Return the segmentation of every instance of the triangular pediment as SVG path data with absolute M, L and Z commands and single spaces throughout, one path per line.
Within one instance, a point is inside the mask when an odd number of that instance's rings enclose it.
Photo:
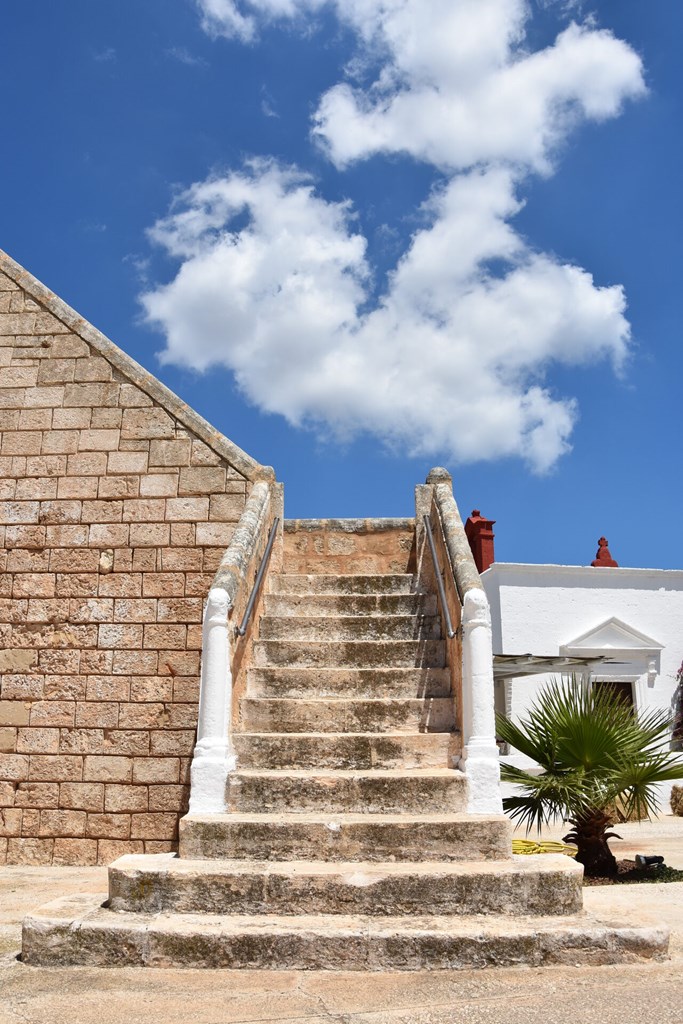
M 588 631 L 560 646 L 561 653 L 566 655 L 595 654 L 611 651 L 655 654 L 663 649 L 663 644 L 615 617 L 611 617 Z

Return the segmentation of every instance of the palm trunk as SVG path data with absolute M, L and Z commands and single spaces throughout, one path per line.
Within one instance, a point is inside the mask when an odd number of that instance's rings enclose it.
M 617 862 L 608 844 L 607 828 L 612 824 L 611 816 L 604 809 L 592 809 L 571 820 L 573 831 L 564 839 L 576 844 L 578 848 L 576 860 L 584 866 L 584 874 L 589 877 L 609 877 L 617 874 Z

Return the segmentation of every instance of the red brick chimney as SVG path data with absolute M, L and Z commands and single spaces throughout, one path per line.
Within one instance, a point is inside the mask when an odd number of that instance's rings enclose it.
M 608 546 L 608 541 L 604 536 L 598 539 L 598 548 L 595 559 L 590 563 L 594 567 L 618 567 L 618 563 L 611 556 Z
M 492 530 L 495 521 L 487 519 L 481 516 L 480 511 L 475 509 L 465 523 L 465 531 L 478 571 L 482 574 L 494 561 L 494 534 Z

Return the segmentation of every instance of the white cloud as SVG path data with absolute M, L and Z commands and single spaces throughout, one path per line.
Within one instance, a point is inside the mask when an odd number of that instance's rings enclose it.
M 261 101 L 261 111 L 265 117 L 279 119 L 280 115 L 276 108 L 276 104 L 274 99 L 264 84 L 261 89 L 262 98 Z
M 167 57 L 187 66 L 192 67 L 208 67 L 207 63 L 203 58 L 192 53 L 184 47 L 180 46 L 177 46 L 166 49 L 165 53 Z
M 451 172 L 485 161 L 507 161 L 546 172 L 556 144 L 565 138 L 568 127 L 581 117 L 598 120 L 617 115 L 625 99 L 641 95 L 645 89 L 640 58 L 630 47 L 606 30 L 572 24 L 558 36 L 554 45 L 533 53 L 524 49 L 525 27 L 530 11 L 524 0 L 328 0 L 198 0 L 205 27 L 215 35 L 253 40 L 260 22 L 296 19 L 328 6 L 357 33 L 360 51 L 379 70 L 372 82 L 361 87 L 342 81 L 322 96 L 314 121 L 314 131 L 338 167 L 374 154 L 405 152 Z
M 463 35 L 455 27 L 445 38 L 454 42 L 449 46 L 431 39 L 416 54 L 408 30 L 389 46 L 390 58 L 370 88 L 353 87 L 348 81 L 337 84 L 322 97 L 315 118 L 315 132 L 338 167 L 377 153 L 406 153 L 451 172 L 487 162 L 506 162 L 548 173 L 556 146 L 565 139 L 568 129 L 581 118 L 598 120 L 617 115 L 624 99 L 640 94 L 644 89 L 639 57 L 627 46 L 607 32 L 572 25 L 559 35 L 553 46 L 535 53 L 521 54 L 514 47 L 518 22 L 508 21 L 508 33 L 472 39 L 472 51 L 463 56 L 460 45 Z M 485 7 L 503 6 L 492 0 L 476 0 Z M 461 14 L 465 5 L 455 5 Z
M 179 198 L 170 216 L 155 226 L 152 237 L 182 264 L 173 281 L 142 296 L 146 316 L 167 336 L 163 359 L 202 370 L 216 364 L 230 368 L 245 395 L 261 409 L 282 414 L 293 424 L 324 424 L 342 438 L 367 430 L 414 453 L 447 453 L 459 461 L 519 455 L 538 471 L 546 471 L 565 450 L 576 414 L 573 400 L 558 398 L 543 385 L 545 371 L 550 362 L 581 366 L 607 356 L 618 365 L 626 354 L 628 326 L 623 316 L 624 298 L 620 287 L 597 289 L 586 272 L 530 250 L 507 222 L 518 206 L 511 174 L 504 170 L 475 171 L 455 179 L 433 195 L 425 209 L 431 223 L 417 232 L 391 277 L 385 295 L 366 313 L 370 282 L 363 238 L 355 232 L 351 208 L 320 199 L 303 176 L 270 163 L 255 163 L 244 171 L 195 185 Z M 491 260 L 503 260 L 507 271 L 496 277 L 486 270 Z
M 115 62 L 117 59 L 117 52 L 113 47 L 108 47 L 100 51 L 93 51 L 92 56 L 95 61 L 101 63 L 106 63 Z
M 201 16 L 202 26 L 207 33 L 214 37 L 236 38 L 244 42 L 252 41 L 257 35 L 259 21 L 268 21 L 280 19 L 294 18 L 305 12 L 315 10 L 325 6 L 328 0 L 244 0 L 196 0 Z
M 255 32 L 255 25 L 252 17 L 240 13 L 235 3 L 230 0 L 197 0 L 201 12 L 203 29 L 209 34 L 215 37 L 222 35 L 227 38 L 236 38 L 246 41 L 253 39 Z
M 191 186 L 150 234 L 180 264 L 170 283 L 148 290 L 142 299 L 147 319 L 166 335 L 162 359 L 202 370 L 219 364 L 231 370 L 244 394 L 260 408 L 344 437 L 367 431 L 406 451 L 471 460 L 517 455 L 543 473 L 566 451 L 578 410 L 572 397 L 555 394 L 551 384 L 553 365 L 587 366 L 608 358 L 617 370 L 628 355 L 629 331 L 621 287 L 598 288 L 587 271 L 536 251 L 513 227 L 521 183 L 533 172 L 550 173 L 559 148 L 578 121 L 617 116 L 625 100 L 644 92 L 641 62 L 633 50 L 606 31 L 571 23 L 548 48 L 533 53 L 524 48 L 528 4 L 520 0 L 197 0 L 207 32 L 252 43 L 261 24 L 285 19 L 304 22 L 327 5 L 356 32 L 358 45 L 353 78 L 341 81 L 320 98 L 313 132 L 339 168 L 377 153 L 405 153 L 440 168 L 443 180 L 423 206 L 426 226 L 415 232 L 379 297 L 373 291 L 372 269 L 350 205 L 327 202 L 300 171 L 261 161 Z

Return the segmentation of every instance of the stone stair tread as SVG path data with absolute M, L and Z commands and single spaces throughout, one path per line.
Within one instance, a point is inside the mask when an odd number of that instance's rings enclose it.
M 408 613 L 387 613 L 380 615 L 370 616 L 365 614 L 305 615 L 263 615 L 260 620 L 260 639 L 270 630 L 280 627 L 290 630 L 297 626 L 311 631 L 320 630 L 321 639 L 313 642 L 327 642 L 333 628 L 346 629 L 351 633 L 358 632 L 364 627 L 378 628 L 384 626 L 388 631 L 409 627 L 418 632 L 424 632 L 434 627 L 440 620 L 438 614 Z M 394 637 L 384 638 L 379 637 L 378 642 L 386 643 Z M 419 639 L 419 637 L 410 637 L 407 639 Z
M 294 573 L 282 572 L 277 574 L 277 578 L 283 583 L 299 580 L 307 580 L 311 579 L 322 580 L 335 579 L 365 581 L 379 579 L 387 579 L 413 582 L 414 574 L 408 572 L 378 573 L 374 572 L 368 573 L 355 572 L 349 573 Z
M 488 965 L 597 964 L 632 962 L 667 954 L 669 932 L 655 920 L 627 928 L 608 917 L 585 914 L 540 917 L 493 915 L 406 916 L 402 917 L 358 915 L 248 915 L 115 913 L 103 907 L 106 893 L 62 897 L 31 913 L 24 921 L 22 958 L 26 964 L 45 966 L 67 964 L 194 967 L 269 967 L 369 970 L 479 967 Z
M 299 615 L 279 616 L 265 615 L 261 617 L 259 631 L 259 642 L 278 640 L 309 645 L 333 642 L 371 642 L 385 644 L 400 641 L 441 640 L 441 622 L 436 614 L 388 614 L 371 616 L 363 615 L 337 615 L 317 616 Z
M 254 696 L 241 697 L 241 701 L 262 705 L 277 703 L 285 703 L 293 706 L 314 705 L 327 706 L 331 704 L 340 705 L 344 704 L 355 706 L 362 704 L 380 707 L 401 704 L 423 705 L 428 703 L 439 702 L 452 704 L 452 696 L 436 697 L 409 696 L 365 697 L 335 697 L 327 696 L 321 697 L 312 696 L 300 697 L 296 696 L 290 697 L 270 696 L 266 697 Z M 312 730 L 304 734 L 315 735 Z
M 259 639 L 254 642 L 252 666 L 257 667 L 297 666 L 304 667 L 325 666 L 329 667 L 368 668 L 375 666 L 386 668 L 398 665 L 402 667 L 445 667 L 446 650 L 443 639 L 429 638 L 413 638 L 401 640 L 392 638 L 381 640 L 309 640 Z
M 341 615 L 364 615 L 368 617 L 382 617 L 389 614 L 426 615 L 438 614 L 438 606 L 435 596 L 421 593 L 357 594 L 323 594 L 299 593 L 293 594 L 279 593 L 266 595 L 264 599 L 264 615 L 271 617 L 292 618 L 304 614 L 317 617 L 335 617 Z
M 512 855 L 509 860 L 485 860 L 397 862 L 327 861 L 303 860 L 281 861 L 244 859 L 206 860 L 183 858 L 174 853 L 156 854 L 126 854 L 110 864 L 110 871 L 153 873 L 165 872 L 180 875 L 206 874 L 215 875 L 238 873 L 246 875 L 259 874 L 333 877 L 350 875 L 357 877 L 359 885 L 367 885 L 372 880 L 392 876 L 398 878 L 417 874 L 426 876 L 481 875 L 490 876 L 552 874 L 560 871 L 575 875 L 582 875 L 582 868 L 571 858 L 558 853 L 534 857 Z
M 501 930 L 513 936 L 529 925 L 536 931 L 543 929 L 564 931 L 573 925 L 579 927 L 597 917 L 586 912 L 571 917 L 548 915 L 540 921 L 537 916 L 521 915 L 512 919 L 496 915 L 423 915 L 374 918 L 368 915 L 281 915 L 277 914 L 249 915 L 210 914 L 192 915 L 168 913 L 113 913 L 104 905 L 108 899 L 108 893 L 98 892 L 57 898 L 28 915 L 25 925 L 42 918 L 63 921 L 82 916 L 83 923 L 90 922 L 120 930 L 135 923 L 144 925 L 147 930 L 170 924 L 182 931 L 197 929 L 209 934 L 236 928 L 259 935 L 267 928 L 277 931 L 338 930 L 343 933 L 351 929 L 360 929 L 382 933 L 401 931 L 407 934 L 420 934 L 428 931 L 446 933 L 469 930 L 478 935 Z M 610 927 L 608 919 L 601 917 L 602 927 Z M 636 928 L 623 929 L 629 932 L 636 932 Z M 664 926 L 656 931 L 668 932 Z
M 351 740 L 359 737 L 375 740 L 382 739 L 404 741 L 414 738 L 437 737 L 441 735 L 450 736 L 460 731 L 456 729 L 448 733 L 392 732 L 373 733 L 361 732 L 322 732 L 318 733 L 309 731 L 301 732 L 271 732 L 247 731 L 234 734 L 241 739 L 253 738 L 275 740 L 279 738 L 288 740 L 309 739 L 332 741 L 336 739 Z
M 309 778 L 334 780 L 339 779 L 384 779 L 441 778 L 449 780 L 458 777 L 466 784 L 465 775 L 460 770 L 448 767 L 436 768 L 431 767 L 403 769 L 392 768 L 382 769 L 323 769 L 311 768 L 289 769 L 252 769 L 238 767 L 232 775 L 248 778 L 285 778 L 304 779 Z
M 293 697 L 247 697 L 239 699 L 240 727 L 247 732 L 266 732 L 271 725 L 279 733 L 288 731 L 288 727 L 298 733 L 320 734 L 326 732 L 337 734 L 348 729 L 356 733 L 384 735 L 386 731 L 411 733 L 422 732 L 448 733 L 455 729 L 455 714 L 452 697 L 420 697 L 354 698 L 330 696 L 322 699 Z
M 316 810 L 330 814 L 343 811 L 365 813 L 453 810 L 465 810 L 467 801 L 467 780 L 462 772 L 448 767 L 403 770 L 345 769 L 321 769 L 314 766 L 295 769 L 279 769 L 261 768 L 237 770 L 230 774 L 226 790 L 226 803 L 229 811 L 278 811 L 286 808 L 299 814 L 305 810 Z
M 341 808 L 325 809 L 318 807 L 294 809 L 288 803 L 284 807 L 230 810 L 216 815 L 187 815 L 180 821 L 179 840 L 180 857 L 192 859 L 250 858 L 282 861 L 303 860 L 346 861 L 498 860 L 511 858 L 511 822 L 502 815 L 476 815 L 456 806 L 451 809 L 414 807 Z
M 286 770 L 290 768 L 352 769 L 358 771 L 389 768 L 451 767 L 457 764 L 460 754 L 460 733 L 456 730 L 450 732 L 386 732 L 378 733 L 332 732 L 328 733 L 292 732 L 234 732 L 233 741 L 240 767 Z
M 391 647 L 407 648 L 409 646 L 415 648 L 427 642 L 440 645 L 444 642 L 439 638 L 431 638 L 423 639 L 416 637 L 407 639 L 394 639 L 396 638 L 371 640 L 366 639 L 356 640 L 347 639 L 343 640 L 304 640 L 259 639 L 255 641 L 255 645 L 267 645 L 284 644 L 288 646 L 299 644 L 302 648 L 321 647 L 340 645 L 356 647 L 366 647 L 370 645 L 384 649 Z M 360 617 L 363 621 L 367 621 L 366 617 Z M 422 667 L 420 666 L 401 666 L 405 667 Z M 396 618 L 413 618 L 396 616 Z M 443 666 L 427 666 L 442 668 Z
M 374 618 L 386 618 L 390 622 L 398 620 L 412 622 L 426 618 L 438 618 L 438 614 L 434 612 L 410 611 L 386 611 L 379 615 L 368 615 L 363 612 L 346 612 L 341 611 L 331 615 L 303 615 L 299 614 L 293 615 L 261 615 L 261 624 L 284 618 L 288 623 L 293 617 L 303 623 L 317 623 L 321 629 L 329 629 L 330 621 L 338 618 L 343 623 L 366 623 L 369 617 Z
M 236 770 L 229 777 L 243 781 L 255 780 L 265 783 L 283 781 L 315 782 L 319 785 L 348 781 L 359 782 L 378 780 L 384 782 L 397 781 L 407 782 L 415 780 L 438 779 L 447 782 L 460 782 L 464 787 L 467 783 L 464 773 L 458 769 L 445 766 L 441 768 L 430 767 L 401 769 L 397 768 L 319 768 L 312 767 L 294 768 L 242 768 L 239 764 Z
M 425 638 L 413 637 L 406 639 L 362 639 L 324 640 L 265 638 L 254 641 L 254 646 L 266 651 L 270 648 L 280 647 L 293 648 L 297 651 L 318 650 L 335 647 L 341 647 L 359 650 L 363 648 L 370 648 L 380 653 L 390 648 L 405 652 L 413 651 L 427 644 L 432 645 L 433 649 L 440 652 L 443 648 L 443 640 L 439 638 Z M 443 668 L 445 665 L 419 666 L 411 664 L 399 667 L 430 667 Z M 254 667 L 270 667 L 258 665 Z M 272 667 L 278 667 L 276 662 Z M 388 664 L 387 668 L 394 667 Z
M 415 589 L 415 576 L 411 573 L 354 573 L 348 574 L 326 573 L 283 573 L 270 578 L 270 594 L 287 595 L 311 594 L 332 596 L 346 593 L 358 596 L 367 595 L 379 595 L 395 593 L 409 594 L 421 592 Z
M 286 732 L 289 728 L 298 733 L 309 731 L 311 735 L 327 732 L 338 734 L 347 728 L 355 733 L 361 731 L 367 734 L 383 735 L 388 727 L 392 732 L 403 731 L 407 734 L 418 732 L 451 733 L 455 726 L 453 704 L 449 698 L 406 699 L 363 701 L 350 701 L 337 698 L 314 702 L 284 698 L 248 698 L 240 699 L 241 727 L 250 732 L 256 731 L 265 732 L 271 726 L 279 733 Z
M 276 665 L 259 667 L 251 666 L 247 669 L 248 675 L 273 675 L 277 678 L 285 679 L 291 676 L 307 675 L 312 676 L 332 677 L 336 676 L 357 678 L 365 676 L 372 677 L 379 677 L 386 676 L 392 678 L 396 676 L 408 678 L 450 678 L 449 669 L 445 667 L 396 666 L 385 668 L 338 667 L 324 666 L 297 666 Z
M 449 670 L 444 668 L 421 668 L 397 666 L 393 669 L 379 669 L 315 667 L 296 667 L 279 666 L 266 668 L 248 667 L 247 672 L 247 695 L 252 696 L 295 697 L 301 700 L 311 694 L 320 698 L 327 696 L 345 696 L 360 699 L 373 696 L 388 697 L 392 695 L 419 698 L 449 696 L 451 691 L 451 679 Z
M 503 817 L 496 815 L 473 814 L 468 812 L 434 812 L 430 813 L 400 812 L 330 812 L 312 811 L 244 812 L 240 811 L 209 815 L 195 814 L 185 816 L 181 821 L 185 827 L 195 822 L 211 825 L 252 823 L 257 824 L 269 822 L 290 823 L 294 825 L 309 824 L 352 824 L 381 823 L 391 825 L 424 824 L 448 824 L 452 823 L 473 824 L 500 823 Z
M 244 914 L 376 914 L 396 917 L 483 913 L 516 914 L 523 898 L 528 916 L 551 913 L 566 916 L 581 910 L 582 868 L 567 857 L 521 858 L 518 866 L 513 859 L 483 863 L 475 860 L 455 862 L 336 861 L 294 860 L 276 862 L 265 859 L 178 859 L 172 854 L 124 856 L 109 867 L 110 908 L 116 912 Z

